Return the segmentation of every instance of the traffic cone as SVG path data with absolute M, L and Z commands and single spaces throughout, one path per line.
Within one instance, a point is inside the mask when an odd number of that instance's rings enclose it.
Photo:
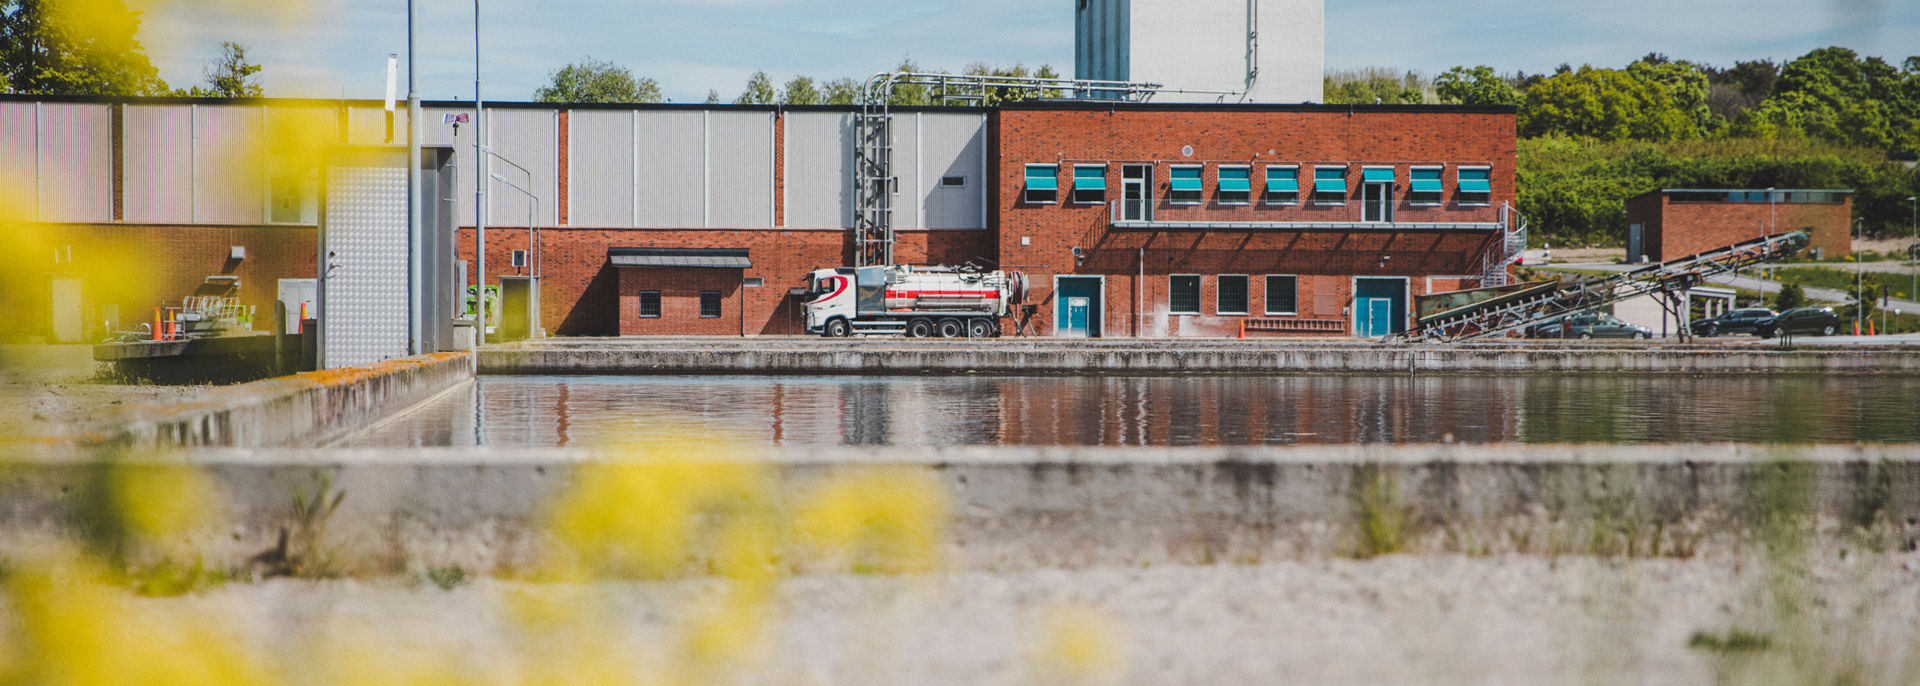
M 1246 339 L 1246 323 L 1243 319 L 1239 324 L 1239 328 L 1238 339 Z
M 1869 331 L 1868 335 L 1872 336 L 1877 335 L 1876 324 L 1872 321 L 1870 319 L 1868 323 Z

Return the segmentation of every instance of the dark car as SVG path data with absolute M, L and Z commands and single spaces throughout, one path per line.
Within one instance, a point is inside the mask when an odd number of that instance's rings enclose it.
M 1772 310 L 1761 308 L 1736 309 L 1716 317 L 1694 321 L 1689 326 L 1691 332 L 1697 336 L 1714 337 L 1724 333 L 1752 333 L 1759 321 L 1775 317 L 1778 313 Z
M 1529 336 L 1535 338 L 1623 338 L 1643 339 L 1651 337 L 1651 330 L 1646 327 L 1625 322 L 1612 315 L 1593 313 L 1581 313 L 1566 317 L 1561 320 L 1535 326 L 1529 332 Z
M 1771 338 L 1783 332 L 1790 334 L 1814 334 L 1826 336 L 1836 335 L 1841 329 L 1841 318 L 1828 307 L 1805 307 L 1786 310 L 1774 317 L 1757 322 L 1754 331 L 1755 335 L 1765 338 Z

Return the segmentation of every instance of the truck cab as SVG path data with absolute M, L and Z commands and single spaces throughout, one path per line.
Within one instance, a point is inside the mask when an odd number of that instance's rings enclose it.
M 847 331 L 851 332 L 850 323 L 857 315 L 855 292 L 855 270 L 851 268 L 815 270 L 809 274 L 804 304 L 804 320 L 805 330 L 808 334 L 829 335 L 836 333 L 827 331 L 828 323 L 836 318 L 849 323 Z M 840 332 L 836 337 L 841 337 L 848 334 Z

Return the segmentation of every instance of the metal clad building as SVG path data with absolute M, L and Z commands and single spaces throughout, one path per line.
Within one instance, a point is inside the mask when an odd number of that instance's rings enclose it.
M 1076 0 L 1075 75 L 1080 79 L 1155 82 L 1174 88 L 1230 92 L 1234 95 L 1169 93 L 1155 96 L 1156 102 L 1240 102 L 1285 103 L 1316 102 L 1323 99 L 1324 39 L 1324 0 Z

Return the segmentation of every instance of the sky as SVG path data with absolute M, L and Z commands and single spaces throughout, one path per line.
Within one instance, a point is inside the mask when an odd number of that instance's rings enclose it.
M 779 84 L 796 75 L 861 78 L 911 59 L 925 69 L 958 71 L 970 63 L 1052 65 L 1065 75 L 1072 72 L 1074 6 L 1062 0 L 480 0 L 483 95 L 490 100 L 527 100 L 559 67 L 588 57 L 614 62 L 657 82 L 674 102 L 701 102 L 710 88 L 731 101 L 754 71 L 764 70 Z M 1752 59 L 1786 60 L 1834 44 L 1893 62 L 1920 53 L 1920 0 L 1606 0 L 1326 0 L 1326 66 L 1330 71 L 1382 67 L 1435 75 L 1455 65 L 1490 65 L 1502 72 L 1544 72 L 1563 64 L 1620 67 L 1649 52 L 1721 66 Z M 270 97 L 379 98 L 384 96 L 386 55 L 402 54 L 401 98 L 405 89 L 406 11 L 402 0 L 148 0 L 141 37 L 163 78 L 176 88 L 202 83 L 204 66 L 217 56 L 222 40 L 247 45 Z M 421 40 L 418 72 L 423 100 L 470 100 L 474 93 L 474 2 L 417 0 Z

